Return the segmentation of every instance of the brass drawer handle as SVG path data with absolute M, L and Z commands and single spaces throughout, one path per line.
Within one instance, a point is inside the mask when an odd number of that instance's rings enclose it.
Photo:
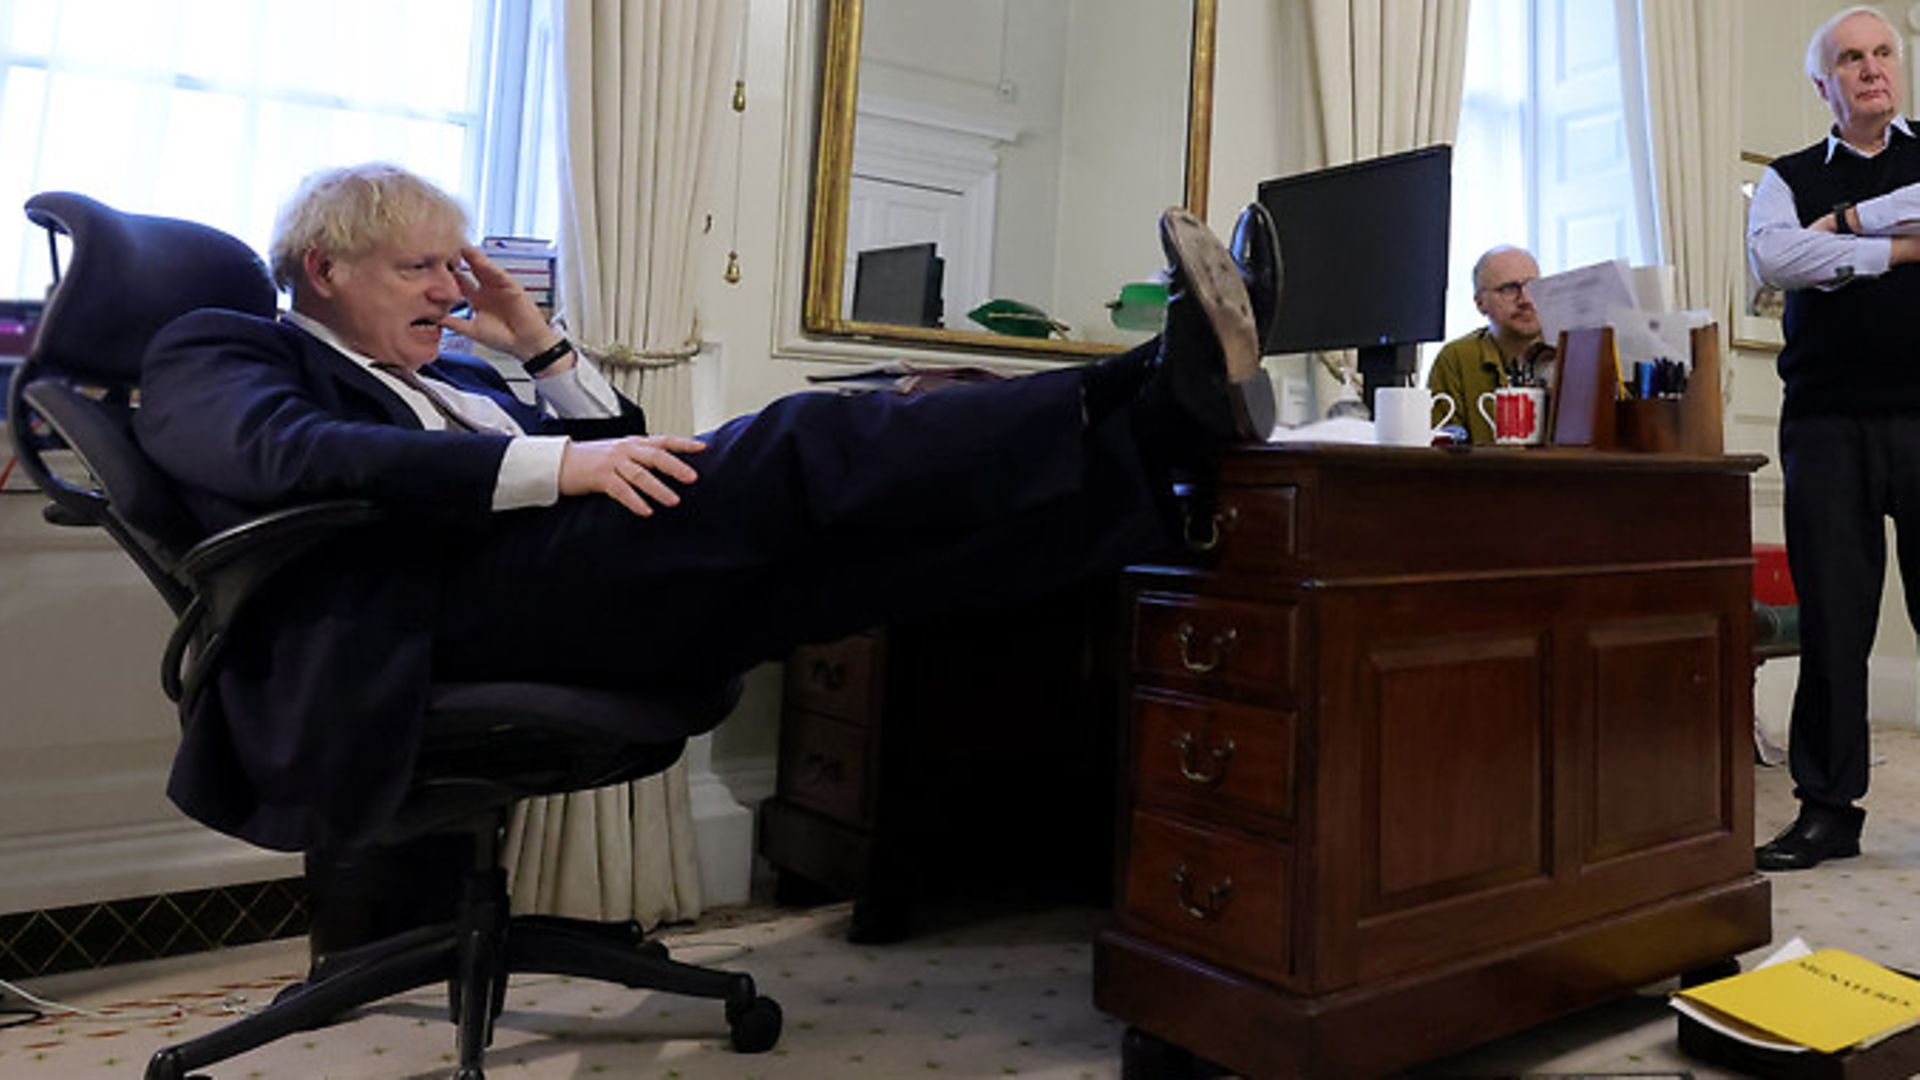
M 1238 513 L 1237 508 L 1231 507 L 1208 514 L 1204 521 L 1205 535 L 1196 535 L 1195 515 L 1192 506 L 1183 504 L 1182 510 L 1183 522 L 1183 532 L 1187 548 L 1194 553 L 1208 553 L 1219 545 L 1225 531 L 1231 528 L 1237 520 Z
M 1224 777 L 1227 765 L 1234 755 L 1236 748 L 1235 743 L 1229 739 L 1205 752 L 1205 758 L 1210 760 L 1210 765 L 1204 770 L 1195 763 L 1195 740 L 1191 732 L 1184 732 L 1171 742 L 1179 757 L 1180 773 L 1186 780 L 1195 784 L 1208 785 L 1218 784 Z
M 1208 640 L 1207 656 L 1196 657 L 1194 647 L 1198 632 L 1191 624 L 1183 623 L 1178 627 L 1177 636 L 1181 661 L 1186 670 L 1195 674 L 1210 674 L 1218 669 L 1237 640 L 1237 631 L 1231 627 L 1213 634 Z
M 1182 863 L 1173 871 L 1172 880 L 1178 890 L 1178 901 L 1185 914 L 1198 921 L 1209 922 L 1219 917 L 1232 892 L 1233 886 L 1231 877 L 1226 877 L 1207 888 L 1204 902 L 1196 900 L 1193 894 L 1193 876 L 1186 864 Z
M 810 680 L 816 685 L 831 691 L 842 690 L 846 681 L 847 669 L 845 663 L 830 663 L 824 659 L 815 659 L 810 666 L 809 673 Z

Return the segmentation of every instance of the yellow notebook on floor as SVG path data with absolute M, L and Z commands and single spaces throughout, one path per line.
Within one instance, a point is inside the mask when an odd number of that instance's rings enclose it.
M 1876 1041 L 1920 1023 L 1920 983 L 1841 949 L 1822 949 L 1810 954 L 1678 992 L 1679 996 L 1781 1038 L 1826 1054 Z

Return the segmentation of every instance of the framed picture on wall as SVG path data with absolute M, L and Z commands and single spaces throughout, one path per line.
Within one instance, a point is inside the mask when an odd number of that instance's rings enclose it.
M 1732 343 L 1736 348 L 1777 352 L 1784 343 L 1781 318 L 1784 308 L 1784 292 L 1760 281 L 1746 256 L 1744 242 L 1740 249 L 1741 274 L 1746 286 L 1737 297 L 1731 319 Z M 1744 151 L 1740 155 L 1738 175 L 1742 196 L 1742 220 L 1744 224 L 1755 189 L 1771 159 L 1768 155 Z

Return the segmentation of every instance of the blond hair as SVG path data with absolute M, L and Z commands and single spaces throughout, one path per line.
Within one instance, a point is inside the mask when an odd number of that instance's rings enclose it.
M 340 259 L 365 253 L 414 224 L 442 224 L 463 238 L 469 229 L 466 211 L 456 200 L 430 182 L 396 165 L 375 162 L 317 172 L 304 179 L 277 217 L 270 249 L 270 263 L 275 283 L 288 290 L 301 280 L 306 253 L 314 249 Z

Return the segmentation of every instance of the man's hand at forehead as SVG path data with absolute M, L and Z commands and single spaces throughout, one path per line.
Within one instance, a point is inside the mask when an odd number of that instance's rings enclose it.
M 442 321 L 442 325 L 479 343 L 510 354 L 523 361 L 536 356 L 559 342 L 561 335 L 551 327 L 526 291 L 508 274 L 490 261 L 479 248 L 467 244 L 460 249 L 464 265 L 452 268 L 471 313 L 465 318 L 449 314 Z M 547 370 L 556 373 L 572 365 L 572 357 L 566 357 Z

